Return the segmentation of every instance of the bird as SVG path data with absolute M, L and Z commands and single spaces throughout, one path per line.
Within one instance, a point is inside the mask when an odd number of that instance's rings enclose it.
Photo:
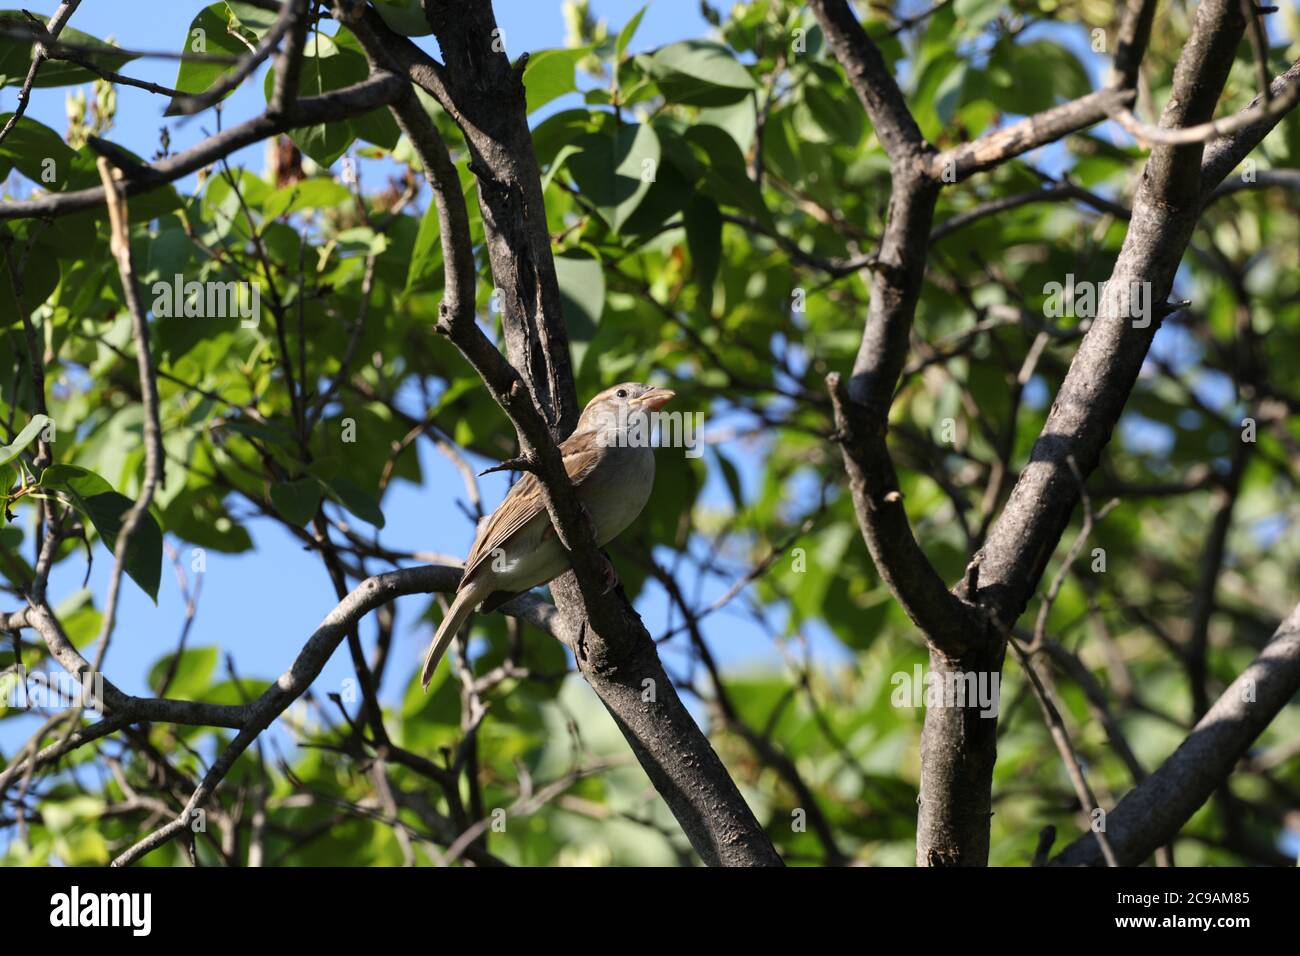
M 676 396 L 673 390 L 628 381 L 601 391 L 586 405 L 572 434 L 559 446 L 565 470 L 593 524 L 597 547 L 607 544 L 636 520 L 653 490 L 655 464 L 647 412 L 656 412 Z M 438 663 L 470 614 L 496 593 L 519 594 L 554 579 L 569 569 L 568 555 L 551 523 L 540 481 L 530 472 L 514 484 L 498 508 L 480 523 L 454 598 L 426 654 L 421 671 L 421 684 L 426 693 Z M 608 566 L 608 589 L 617 581 L 612 566 Z

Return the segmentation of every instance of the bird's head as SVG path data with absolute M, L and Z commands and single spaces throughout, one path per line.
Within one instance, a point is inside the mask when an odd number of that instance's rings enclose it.
M 647 413 L 659 410 L 675 396 L 675 391 L 634 382 L 627 382 L 609 388 L 596 395 L 587 405 L 582 413 L 575 431 L 600 431 L 623 430 Z

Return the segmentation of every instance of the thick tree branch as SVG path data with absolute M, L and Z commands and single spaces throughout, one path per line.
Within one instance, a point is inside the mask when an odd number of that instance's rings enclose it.
M 1133 209 L 1130 225 L 1101 304 L 1101 311 L 1077 351 L 1033 451 L 979 556 L 980 577 L 969 591 L 1003 634 L 1012 627 L 1031 597 L 1079 499 L 1080 483 L 1069 464 L 1073 460 L 1085 479 L 1093 471 L 1123 409 L 1163 315 L 1162 308 L 1200 212 L 1202 146 L 1198 144 L 1157 148 L 1149 159 Z M 1193 31 L 1176 65 L 1172 92 L 1160 124 L 1171 129 L 1201 122 L 1213 114 L 1245 25 L 1236 0 L 1207 0 L 1197 10 Z M 940 801 L 959 804 L 984 797 L 991 785 L 991 776 L 976 782 L 977 791 L 953 789 Z M 1134 290 L 1146 289 L 1151 314 L 1134 315 Z M 942 855 L 964 856 L 967 851 L 960 838 L 957 843 L 934 848 Z M 964 834 L 981 853 L 987 848 L 987 820 L 984 832 Z M 948 740 L 959 752 L 971 748 L 959 735 Z M 923 819 L 927 799 L 923 782 Z
M 1275 632 L 1268 645 L 1215 702 L 1188 737 L 1162 765 L 1131 792 L 1106 817 L 1106 835 L 1121 865 L 1137 866 L 1161 845 L 1168 843 L 1217 788 L 1221 786 L 1263 730 L 1300 689 L 1300 605 L 1296 606 Z M 1102 865 L 1103 859 L 1095 835 L 1087 833 L 1052 860 L 1052 865 Z
M 979 172 L 994 168 L 1008 160 L 1107 119 L 1119 106 L 1131 102 L 1137 94 L 1132 90 L 1103 89 L 1045 111 L 989 133 L 971 142 L 945 151 L 930 158 L 926 170 L 927 174 L 937 181 L 949 184 L 960 182 Z
M 394 63 L 442 104 L 462 130 L 471 154 L 470 169 L 479 179 L 479 195 L 493 275 L 502 295 L 506 350 L 510 363 L 519 370 L 556 441 L 563 439 L 575 426 L 580 409 L 575 390 L 558 284 L 550 252 L 544 205 L 521 80 L 524 60 L 512 65 L 505 55 L 490 3 L 439 2 L 426 2 L 425 11 L 443 54 L 445 69 L 408 39 L 392 33 L 373 9 L 366 8 L 362 21 Z
M 837 376 L 828 380 L 836 405 L 836 423 L 858 521 L 878 571 L 928 642 L 932 674 L 947 681 L 965 673 L 998 674 L 1002 663 L 1003 643 L 992 639 L 971 608 L 949 592 L 917 544 L 908 523 L 886 441 L 889 410 L 908 353 L 913 319 L 922 285 L 940 180 L 927 175 L 926 168 L 935 155 L 928 145 L 901 132 L 894 138 L 890 157 L 892 178 L 888 219 L 872 275 L 868 316 L 846 395 L 841 392 Z M 929 707 L 921 742 L 922 773 L 917 852 L 919 865 L 983 864 L 987 860 L 990 796 L 987 784 L 996 756 L 996 720 L 976 706 Z M 831 46 L 847 76 L 878 79 L 878 53 L 841 2 L 814 6 L 825 31 L 841 35 Z M 891 94 L 859 90 L 867 106 L 896 131 L 910 128 L 896 113 L 905 106 Z
M 991 630 L 967 612 L 956 619 L 971 630 L 968 640 L 945 644 L 934 639 L 935 622 L 913 615 L 931 640 L 932 667 L 941 672 L 999 671 L 1002 663 L 1002 631 L 1014 623 L 1031 596 L 1077 501 L 1078 485 L 1064 467 L 1071 454 L 1090 473 L 1131 390 L 1200 207 L 1200 146 L 1159 149 L 1151 158 L 1111 287 L 1127 289 L 1130 283 L 1148 282 L 1155 315 L 1128 316 L 1114 296 L 1082 345 L 1034 452 L 982 554 L 977 555 L 959 594 L 978 601 L 999 625 Z M 915 175 L 891 153 L 894 178 L 889 221 L 873 279 L 870 314 L 848 394 L 881 433 L 906 349 L 924 263 L 937 184 L 987 167 L 1103 118 L 1114 103 L 1131 101 L 1137 66 L 1149 35 L 1154 3 L 1143 0 L 1127 7 L 1109 88 L 938 156 L 932 156 Z M 924 864 L 981 864 L 987 857 L 989 788 L 995 755 L 996 721 L 976 719 L 966 708 L 934 708 L 926 714 L 917 861 Z M 1244 25 L 1238 4 L 1203 3 L 1176 71 L 1174 91 L 1161 123 L 1167 128 L 1186 127 L 1211 117 Z M 858 516 L 868 542 L 893 539 L 894 548 L 872 549 L 878 564 L 893 562 L 892 585 L 904 606 L 928 601 L 935 590 L 929 574 L 897 573 L 900 568 L 927 567 L 907 537 L 880 535 L 879 516 L 861 505 Z M 851 44 L 831 44 L 849 76 L 871 76 L 870 65 L 855 61 Z M 871 463 L 845 449 L 850 472 L 865 476 Z M 882 484 L 868 500 L 882 501 L 890 490 Z M 890 107 L 877 102 L 867 107 L 881 113 Z M 1259 125 L 1245 123 L 1241 135 Z M 884 454 L 883 439 L 873 451 Z
M 894 163 L 910 160 L 917 154 L 931 149 L 923 137 L 888 66 L 876 45 L 865 32 L 845 0 L 812 0 L 811 6 L 837 60 L 844 69 L 850 84 L 862 103 L 887 154 Z
M 832 373 L 826 381 L 834 405 L 836 437 L 842 449 L 851 492 L 865 541 L 878 571 L 910 618 L 922 631 L 928 640 L 950 656 L 959 657 L 970 639 L 969 608 L 951 593 L 916 542 L 903 503 L 903 497 L 885 439 L 882 419 L 868 419 L 861 406 L 851 402 L 843 393 L 839 373 Z
M 967 608 L 949 592 L 915 540 L 907 518 L 886 441 L 888 413 L 908 351 L 912 320 L 920 292 L 938 186 L 916 172 L 915 157 L 933 152 L 923 139 L 879 53 L 843 0 L 823 0 L 812 5 L 840 64 L 857 90 L 890 155 L 893 174 L 888 221 L 878 254 L 874 257 L 869 310 L 862 340 L 847 391 L 841 388 L 838 374 L 828 378 L 837 429 L 859 523 L 878 570 L 911 618 L 934 644 L 953 657 L 961 652 L 968 636 Z
M 1130 226 L 1101 304 L 1101 310 L 1078 349 L 1041 434 L 1002 514 L 993 525 L 983 552 L 979 598 L 1008 628 L 1018 618 L 1032 595 L 1079 498 L 1079 486 L 1067 462 L 1072 455 L 1084 477 L 1092 472 L 1130 393 L 1162 316 L 1158 308 L 1165 301 L 1200 212 L 1201 144 L 1159 148 L 1152 153 L 1135 201 Z M 1174 89 L 1161 121 L 1168 128 L 1199 122 L 1213 111 L 1245 26 L 1238 4 L 1231 0 L 1217 0 L 1198 7 L 1194 29 L 1175 70 Z M 1128 289 L 1148 288 L 1151 315 L 1133 315 Z
M 358 16 L 338 5 L 375 64 L 401 67 L 442 101 L 465 135 L 476 177 L 493 274 L 506 299 L 507 361 L 476 325 L 473 310 L 473 263 L 458 179 L 441 136 L 421 106 L 411 100 L 398 101 L 392 108 L 421 156 L 439 208 L 449 297 L 441 304 L 439 330 L 456 344 L 515 426 L 521 455 L 542 482 L 552 522 L 575 570 L 552 583 L 564 640 L 574 649 L 579 668 L 614 718 L 637 758 L 703 860 L 709 865 L 780 865 L 781 859 L 665 674 L 650 635 L 622 592 L 602 594 L 602 567 L 591 524 L 569 482 L 556 444 L 576 423 L 577 405 L 537 166 L 527 125 L 520 72 L 501 53 L 491 5 L 450 2 L 426 4 L 426 12 L 448 63 L 446 71 L 406 39 L 392 34 L 370 9 Z

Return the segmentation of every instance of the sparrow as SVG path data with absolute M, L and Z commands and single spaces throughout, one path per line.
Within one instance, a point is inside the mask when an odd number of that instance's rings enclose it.
M 641 512 L 653 488 L 655 465 L 647 413 L 659 410 L 676 395 L 671 390 L 630 382 L 610 387 L 593 398 L 584 409 L 573 433 L 560 445 L 564 468 L 593 524 L 597 546 L 604 546 L 632 523 Z M 495 593 L 518 594 L 554 579 L 569 569 L 568 555 L 556 533 L 545 505 L 542 485 L 534 474 L 525 474 L 511 489 L 498 508 L 480 524 L 454 599 L 427 652 L 421 672 L 421 683 L 426 691 L 440 659 L 471 613 Z M 610 566 L 608 585 L 613 588 L 616 579 Z

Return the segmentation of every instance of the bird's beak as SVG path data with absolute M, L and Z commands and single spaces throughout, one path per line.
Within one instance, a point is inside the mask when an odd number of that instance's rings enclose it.
M 652 411 L 657 411 L 675 397 L 675 392 L 669 389 L 655 387 L 651 389 L 639 398 L 631 403 L 639 407 L 644 407 Z

